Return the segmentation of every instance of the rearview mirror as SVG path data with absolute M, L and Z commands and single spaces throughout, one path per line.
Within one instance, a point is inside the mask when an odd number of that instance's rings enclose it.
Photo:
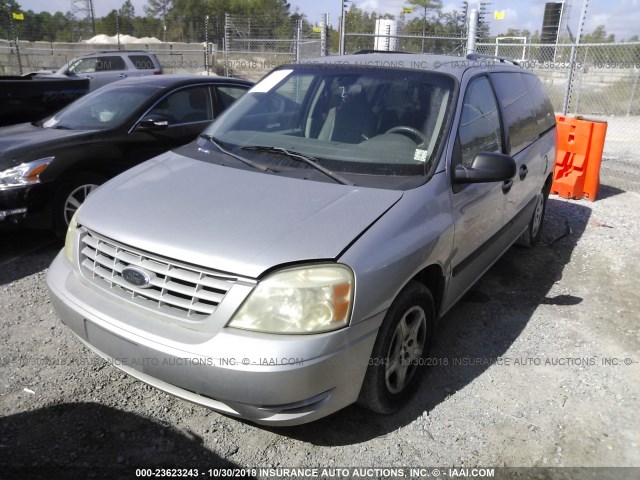
M 471 166 L 457 165 L 453 171 L 454 182 L 462 184 L 467 183 L 482 183 L 508 181 L 516 175 L 516 163 L 514 159 L 506 154 L 483 152 L 475 156 L 472 162 Z

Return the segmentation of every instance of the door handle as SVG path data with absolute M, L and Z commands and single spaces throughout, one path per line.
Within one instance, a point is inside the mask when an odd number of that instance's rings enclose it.
M 508 180 L 504 182 L 502 186 L 502 190 L 504 194 L 508 193 L 511 189 L 513 185 L 513 180 Z
M 526 165 L 522 164 L 519 170 L 519 176 L 520 180 L 524 180 L 528 173 L 528 169 Z
M 118 77 L 121 78 L 125 78 L 128 76 L 124 74 L 119 74 Z

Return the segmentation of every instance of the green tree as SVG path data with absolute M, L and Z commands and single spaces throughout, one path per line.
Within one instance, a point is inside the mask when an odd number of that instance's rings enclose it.
M 195 42 L 203 40 L 204 34 L 204 18 L 208 10 L 207 0 L 174 0 L 173 7 L 169 13 L 169 17 L 177 26 L 178 41 Z
M 11 31 L 12 15 L 14 13 L 18 13 L 22 12 L 22 9 L 18 3 L 14 0 L 0 0 L 0 29 L 2 30 L 3 38 L 13 39 L 13 32 Z M 20 22 L 13 21 L 20 39 L 21 27 L 15 23 L 19 23 Z
M 134 29 L 135 10 L 131 0 L 125 0 L 125 1 L 118 11 L 119 21 L 119 30 L 121 34 L 137 35 Z
M 148 0 L 148 3 L 142 8 L 146 16 L 144 20 L 148 23 L 153 23 L 152 20 L 159 20 L 161 31 L 162 29 L 162 34 L 161 38 L 166 42 L 167 20 L 167 16 L 172 7 L 172 0 Z M 158 36 L 160 33 L 156 26 L 156 31 L 155 35 Z
M 145 16 L 145 17 L 136 16 L 133 21 L 133 29 L 136 33 L 136 37 L 155 37 L 160 39 L 164 38 L 163 32 L 164 32 L 162 19 Z
M 135 10 L 131 0 L 125 0 L 125 1 L 121 7 L 118 12 L 120 16 L 124 18 L 133 19 L 135 16 Z
M 151 17 L 158 17 L 164 20 L 172 7 L 172 0 L 147 0 L 147 4 L 143 8 L 145 15 Z
M 591 34 L 587 34 L 582 36 L 580 42 L 583 43 L 611 43 L 615 42 L 615 35 L 611 34 L 607 35 L 606 29 L 604 25 L 598 25 L 595 29 Z
M 409 0 L 409 4 L 416 6 L 421 8 L 423 12 L 422 19 L 423 19 L 422 26 L 422 37 L 426 36 L 428 21 L 427 23 L 428 12 L 431 10 L 440 10 L 442 7 L 442 0 Z M 422 43 L 422 51 L 424 51 L 425 42 L 423 38 Z
M 368 12 L 357 7 L 353 2 L 348 11 L 345 12 L 345 32 L 352 33 L 360 33 L 373 34 L 375 31 L 376 20 L 386 18 L 393 19 L 393 16 L 388 14 L 379 14 L 375 12 Z M 345 37 L 345 52 L 352 52 L 365 49 L 373 49 L 374 45 L 374 37 L 356 37 Z
M 118 19 L 118 11 L 114 9 L 109 12 L 106 16 L 96 19 L 96 34 L 104 34 L 109 36 L 113 36 L 117 33 L 119 20 Z
M 60 42 L 72 42 L 72 26 L 73 18 L 71 13 L 72 12 L 68 11 L 64 13 L 60 12 L 56 12 L 53 16 L 52 21 L 52 30 L 56 32 L 55 37 L 55 41 Z

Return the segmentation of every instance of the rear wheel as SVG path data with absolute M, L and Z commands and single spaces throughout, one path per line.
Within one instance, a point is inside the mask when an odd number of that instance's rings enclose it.
M 65 233 L 71 219 L 75 213 L 92 191 L 101 185 L 106 180 L 103 176 L 93 173 L 87 172 L 75 174 L 67 178 L 58 190 L 56 194 L 53 206 L 54 210 L 54 228 L 57 234 L 61 236 Z
M 419 383 L 425 367 L 425 359 L 430 349 L 435 319 L 435 310 L 432 295 L 424 285 L 413 281 L 400 293 L 388 311 L 378 334 L 370 360 L 358 401 L 364 407 L 375 412 L 385 414 L 392 413 L 408 402 Z

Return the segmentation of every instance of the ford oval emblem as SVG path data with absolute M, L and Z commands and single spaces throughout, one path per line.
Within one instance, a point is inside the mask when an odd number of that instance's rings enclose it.
M 121 274 L 124 280 L 135 287 L 144 288 L 150 286 L 151 279 L 150 275 L 142 269 L 134 267 L 128 267 L 123 269 Z

